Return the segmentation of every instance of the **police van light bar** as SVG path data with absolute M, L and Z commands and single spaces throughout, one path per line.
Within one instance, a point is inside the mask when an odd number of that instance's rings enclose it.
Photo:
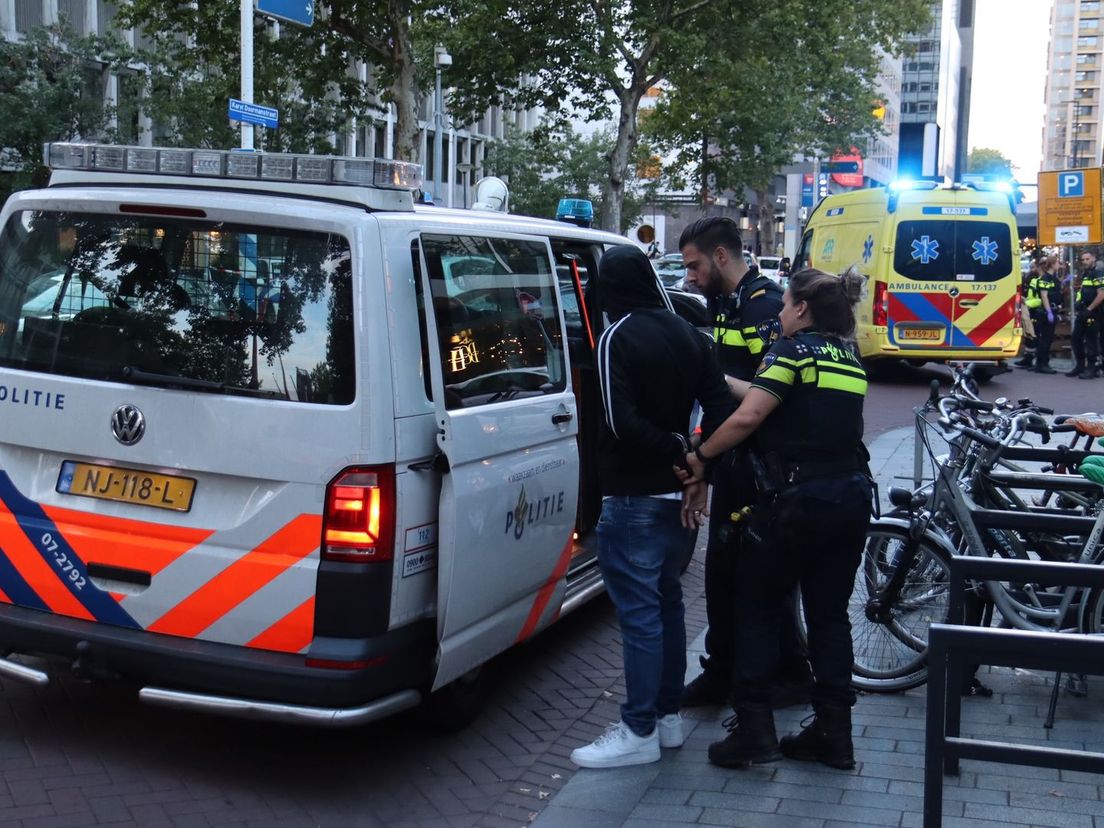
M 322 184 L 352 185 L 399 190 L 421 189 L 423 185 L 422 165 L 388 159 L 238 152 L 218 150 L 157 148 L 53 142 L 44 145 L 44 164 L 51 169 L 89 170 L 114 172 L 245 179 Z

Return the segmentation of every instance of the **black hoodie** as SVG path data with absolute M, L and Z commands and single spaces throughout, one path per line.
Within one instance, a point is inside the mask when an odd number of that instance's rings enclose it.
M 597 279 L 599 304 L 611 319 L 597 346 L 598 371 L 605 423 L 599 452 L 603 495 L 651 495 L 680 492 L 682 488 L 671 467 L 688 448 L 687 436 L 694 400 L 700 401 L 704 410 L 703 431 L 708 435 L 736 407 L 708 337 L 669 310 L 655 271 L 642 251 L 631 245 L 620 245 L 607 251 L 600 262 Z

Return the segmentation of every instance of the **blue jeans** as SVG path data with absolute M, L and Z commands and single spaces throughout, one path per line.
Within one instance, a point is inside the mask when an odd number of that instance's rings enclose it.
M 680 523 L 680 501 L 643 496 L 605 497 L 597 529 L 598 559 L 606 587 L 618 613 L 622 637 L 627 697 L 621 708 L 622 719 L 639 737 L 653 733 L 657 717 L 678 712 L 686 668 L 686 638 L 680 573 L 687 532 Z

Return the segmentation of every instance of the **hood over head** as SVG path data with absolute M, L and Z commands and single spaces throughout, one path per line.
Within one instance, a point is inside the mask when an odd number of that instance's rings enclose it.
M 613 319 L 619 318 L 636 309 L 657 308 L 670 309 L 655 271 L 645 253 L 634 245 L 625 244 L 613 247 L 606 251 L 600 262 L 598 272 L 598 297 L 601 308 Z

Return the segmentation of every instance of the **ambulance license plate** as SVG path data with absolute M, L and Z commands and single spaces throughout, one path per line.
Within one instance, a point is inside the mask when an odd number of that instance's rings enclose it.
M 897 339 L 900 341 L 934 343 L 942 343 L 944 336 L 944 330 L 941 328 L 932 328 L 908 327 L 898 326 L 896 332 Z
M 152 473 L 128 468 L 64 461 L 62 465 L 56 488 L 59 493 L 75 495 L 185 512 L 190 510 L 196 483 L 194 479 Z

